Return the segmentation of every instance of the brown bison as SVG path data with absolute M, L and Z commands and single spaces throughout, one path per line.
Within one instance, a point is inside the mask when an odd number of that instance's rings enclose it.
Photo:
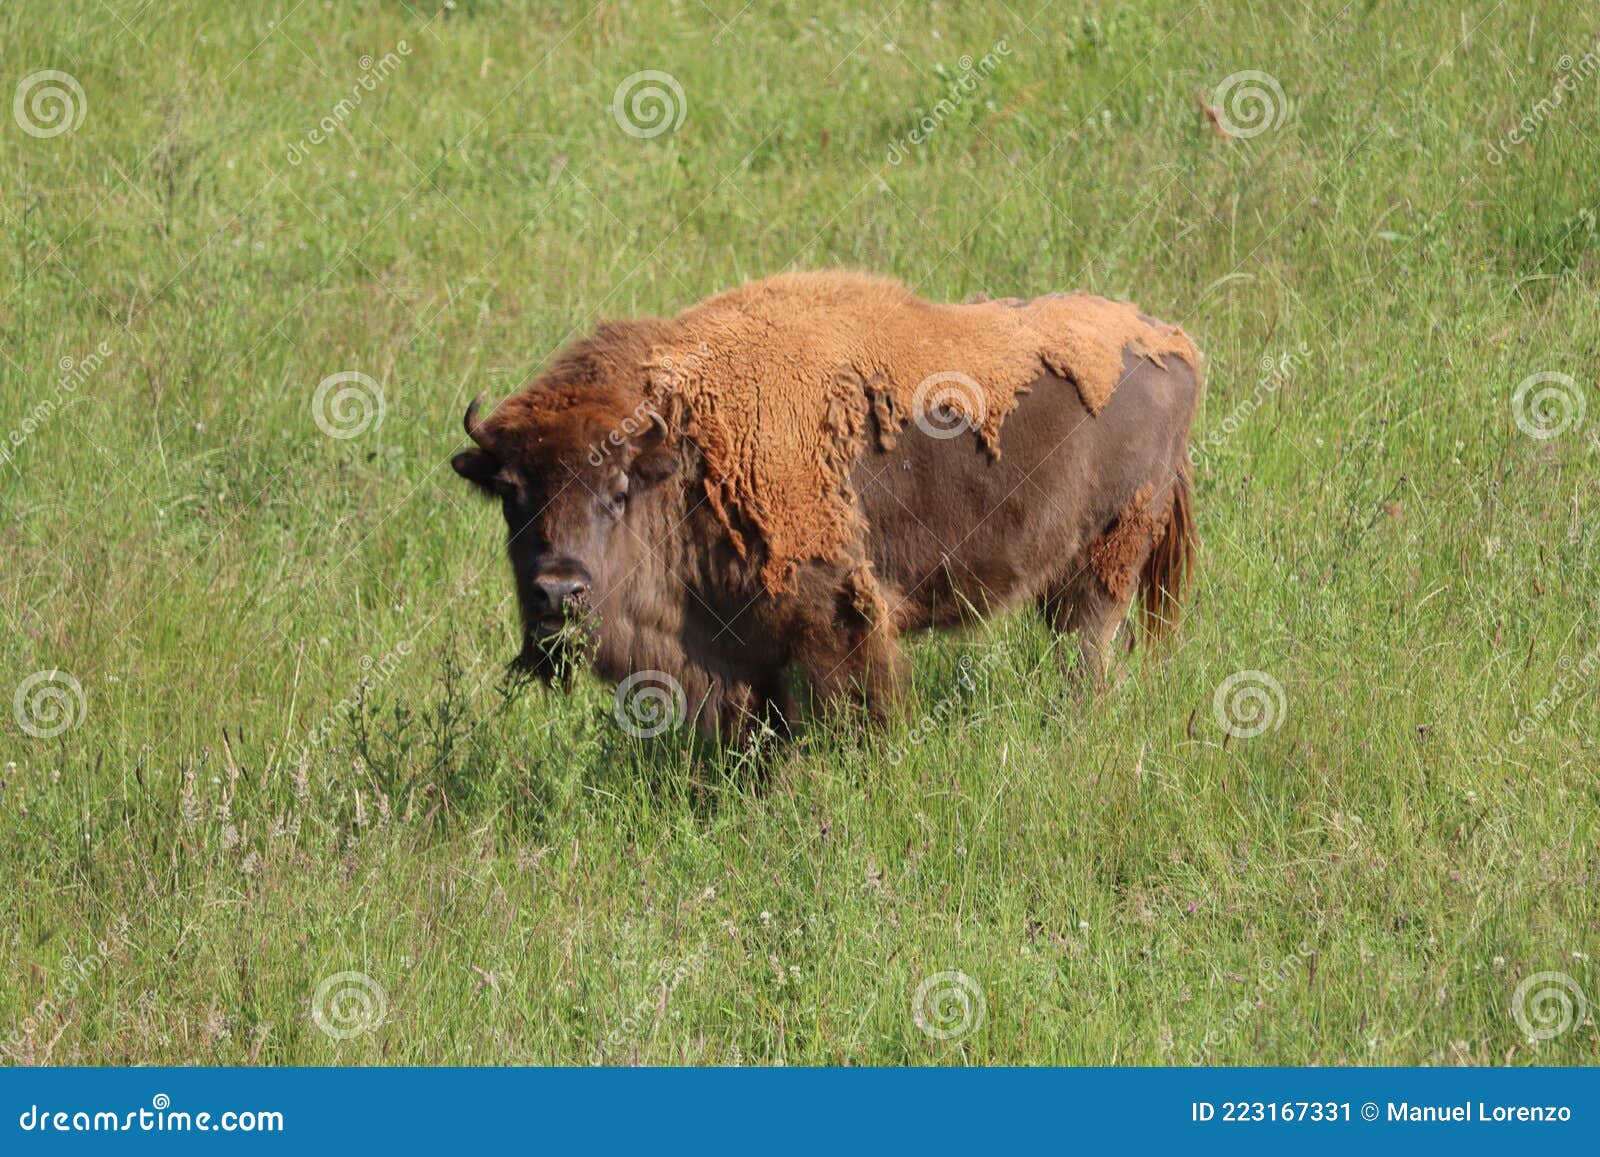
M 674 723 L 691 716 L 705 732 L 734 738 L 763 723 L 785 734 L 795 716 L 792 667 L 822 709 L 856 701 L 877 719 L 899 712 L 908 676 L 899 638 L 907 631 L 969 622 L 1022 602 L 1034 602 L 1056 630 L 1078 634 L 1082 671 L 1101 681 L 1136 591 L 1152 634 L 1171 623 L 1195 553 L 1186 445 L 1198 394 L 1198 355 L 1182 331 L 1140 314 L 1134 307 L 1080 293 L 946 305 L 924 302 L 899 283 L 852 272 L 774 276 L 701 303 L 675 318 L 611 322 L 565 349 L 536 381 L 482 419 L 474 401 L 464 423 L 475 446 L 454 456 L 454 470 L 502 502 L 522 620 L 522 664 L 547 678 L 578 655 L 609 681 L 655 681 Z

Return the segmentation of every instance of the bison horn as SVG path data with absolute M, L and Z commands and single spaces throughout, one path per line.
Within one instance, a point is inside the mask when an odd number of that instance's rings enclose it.
M 481 392 L 469 405 L 466 411 L 464 419 L 464 429 L 469 438 L 485 450 L 492 450 L 490 432 L 476 419 L 483 396 Z

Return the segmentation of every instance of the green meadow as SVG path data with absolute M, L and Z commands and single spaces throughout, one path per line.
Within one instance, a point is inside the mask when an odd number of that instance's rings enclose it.
M 1593 1064 L 1600 1056 L 1600 241 L 1600 41 L 1574 4 L 1180 3 L 617 3 L 25 0 L 0 7 L 0 1044 L 4 1064 Z M 1183 325 L 1205 353 L 1207 385 L 1193 435 L 1201 560 L 1178 633 L 1099 699 L 1067 686 L 1060 646 L 1031 612 L 913 643 L 915 718 L 883 732 L 813 720 L 793 743 L 710 751 L 682 729 L 639 740 L 617 726 L 612 689 L 585 675 L 566 694 L 506 677 L 519 638 L 501 517 L 449 469 L 469 399 L 515 392 L 565 343 L 606 317 L 670 313 L 758 275 L 835 265 L 894 274 L 934 300 L 1091 288 Z

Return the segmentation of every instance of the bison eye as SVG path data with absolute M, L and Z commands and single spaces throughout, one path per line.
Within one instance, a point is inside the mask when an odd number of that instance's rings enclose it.
M 610 512 L 620 516 L 625 509 L 628 492 L 628 484 L 627 477 L 624 473 L 611 483 L 603 499 L 603 503 Z

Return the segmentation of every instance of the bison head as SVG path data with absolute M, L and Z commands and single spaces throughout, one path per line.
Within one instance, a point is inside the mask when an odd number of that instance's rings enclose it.
M 464 425 L 475 446 L 453 456 L 454 471 L 500 502 L 507 525 L 509 553 L 521 609 L 524 645 L 518 662 L 547 679 L 557 671 L 568 643 L 594 630 L 607 605 L 632 578 L 650 549 L 649 521 L 642 510 L 654 489 L 680 471 L 681 459 L 669 441 L 665 423 L 645 405 L 522 394 L 486 420 L 478 420 L 478 399 L 467 408 Z

